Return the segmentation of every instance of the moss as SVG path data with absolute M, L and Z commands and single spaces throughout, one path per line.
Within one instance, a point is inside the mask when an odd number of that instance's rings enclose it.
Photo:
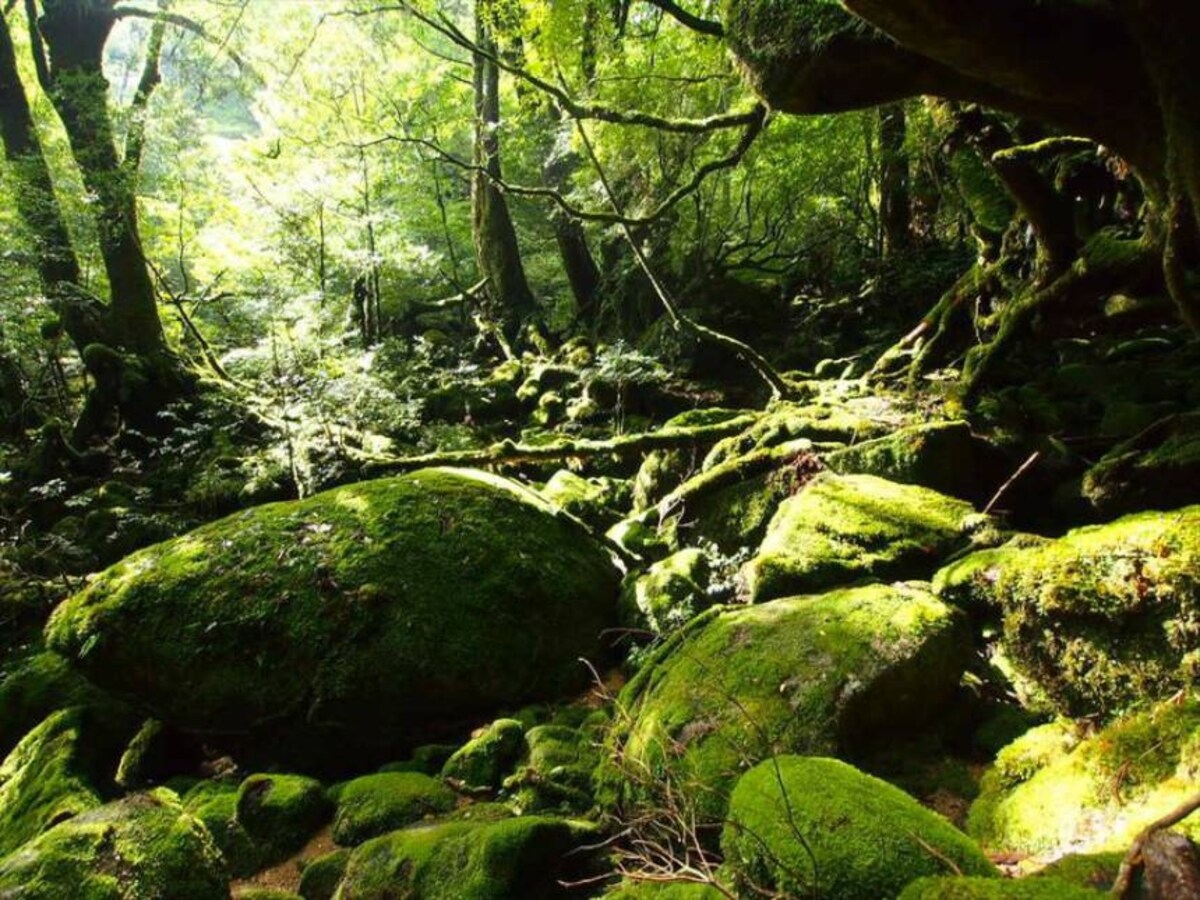
M 270 864 L 286 858 L 305 844 L 330 818 L 332 806 L 320 782 L 303 776 L 256 774 L 245 779 L 238 789 L 236 815 L 238 821 L 262 851 L 264 864 Z
M 0 766 L 0 856 L 6 855 L 58 823 L 102 804 L 100 794 L 87 777 L 84 756 L 85 726 L 82 713 L 78 708 L 53 714 L 21 740 Z
M 898 900 L 1096 900 L 1102 893 L 1073 885 L 1056 879 L 1025 879 L 1021 880 L 947 877 L 925 877 L 911 883 L 899 896 Z
M 380 767 L 379 772 L 416 772 L 428 775 L 438 775 L 447 761 L 459 747 L 453 744 L 430 744 L 419 746 L 414 749 L 409 759 L 401 762 L 390 763 Z
M 457 781 L 470 788 L 499 788 L 505 775 L 509 773 L 521 755 L 524 743 L 524 729 L 519 721 L 512 719 L 501 719 L 492 723 L 480 734 L 472 739 L 449 758 L 442 770 L 443 777 Z
M 782 503 L 771 522 L 759 553 L 743 570 L 750 597 L 754 603 L 795 593 L 811 592 L 867 578 L 896 579 L 931 574 L 939 561 L 969 544 L 969 530 L 979 524 L 971 505 L 921 487 L 897 484 L 867 475 L 839 476 L 826 473 L 816 477 L 800 493 Z
M 139 552 L 99 575 L 87 588 L 58 607 L 48 627 L 49 641 L 93 681 L 139 700 L 181 730 L 246 734 L 268 745 L 275 760 L 321 754 L 349 768 L 360 754 L 373 757 L 455 720 L 562 694 L 586 683 L 587 671 L 578 658 L 601 655 L 601 632 L 613 621 L 620 580 L 608 554 L 578 525 L 559 516 L 533 493 L 505 479 L 467 470 L 427 470 L 409 475 L 344 487 L 300 501 L 260 506 Z
M 901 790 L 835 759 L 787 756 L 766 761 L 743 775 L 735 788 L 721 841 L 727 869 L 745 892 L 776 891 L 792 896 L 818 896 L 832 900 L 873 900 L 894 896 L 917 877 L 939 875 L 952 865 L 964 874 L 985 876 L 995 874 L 993 866 L 974 843 L 937 814 L 926 809 Z
M 266 854 L 237 819 L 238 784 L 229 782 L 203 781 L 191 788 L 183 797 L 184 808 L 204 825 L 223 855 L 230 873 L 234 878 L 244 878 L 262 869 L 266 864 Z
M 711 605 L 707 593 L 710 576 L 707 558 L 703 552 L 690 547 L 654 564 L 645 573 L 628 578 L 622 592 L 621 623 L 627 627 L 650 630 L 658 634 L 666 633 L 685 624 L 697 613 Z
M 7 754 L 27 732 L 54 711 L 76 706 L 108 707 L 110 716 L 115 718 L 124 714 L 115 702 L 106 698 L 70 668 L 66 660 L 58 654 L 36 650 L 28 655 L 5 656 L 0 681 L 0 754 Z
M 234 895 L 236 900 L 303 900 L 302 895 L 286 890 L 273 888 L 253 886 L 241 889 Z
M 588 864 L 588 856 L 577 851 L 585 842 L 595 839 L 595 829 L 587 824 L 541 817 L 522 817 L 489 824 L 454 823 L 395 832 L 365 843 L 353 852 L 338 896 L 342 900 L 384 900 L 395 897 L 419 897 L 423 900 L 501 900 L 517 896 L 529 900 L 562 895 L 558 881 Z
M 524 814 L 552 811 L 586 813 L 593 803 L 593 773 L 599 761 L 599 750 L 593 738 L 582 730 L 558 725 L 535 726 L 526 735 L 527 754 L 514 774 L 505 780 L 503 787 L 513 795 L 514 804 Z
M 1047 866 L 1032 877 L 1037 878 L 1053 878 L 1069 884 L 1099 891 L 1107 892 L 1116 880 L 1125 852 L 1111 852 L 1092 854 L 1072 854 L 1061 858 Z
M 1191 796 L 1200 773 L 1200 699 L 1192 697 L 1183 702 L 1168 702 L 1122 719 L 1084 741 L 1068 723 L 1054 723 L 1031 731 L 1001 753 L 994 767 L 984 777 L 982 794 L 971 809 L 967 828 L 991 849 L 1028 853 L 1116 851 L 1125 848 L 1141 829 Z M 1178 827 L 1191 838 L 1200 837 L 1200 822 L 1193 816 Z
M 1003 611 L 1003 650 L 1020 673 L 1043 689 L 1062 713 L 1110 716 L 1142 700 L 1164 697 L 1194 682 L 1194 657 L 1200 646 L 1200 505 L 1166 514 L 1146 513 L 1126 517 L 1109 524 L 1075 530 L 1058 540 L 1031 547 L 965 559 L 937 578 L 944 596 L 956 593 Z
M 753 607 L 711 612 L 675 636 L 622 691 L 617 706 L 629 715 L 613 732 L 615 771 L 604 771 L 606 802 L 611 788 L 631 807 L 651 802 L 665 782 L 693 799 L 702 818 L 720 819 L 728 791 L 742 771 L 776 752 L 823 754 L 860 749 L 909 728 L 919 728 L 955 691 L 970 652 L 963 618 L 919 587 L 877 585 L 809 597 L 788 598 Z
M 347 867 L 351 851 L 347 849 L 340 849 L 307 862 L 302 869 L 298 893 L 306 900 L 330 900 L 334 895 Z
M 603 895 L 603 900 L 723 900 L 727 895 L 715 887 L 703 884 L 647 882 L 628 882 L 619 885 Z
M 850 443 L 875 437 L 886 432 L 885 427 L 841 405 L 803 405 L 781 404 L 740 435 L 724 439 L 716 444 L 704 460 L 702 470 L 706 471 L 752 452 L 801 439 L 822 442 Z
M 1112 450 L 1084 475 L 1083 494 L 1095 510 L 1107 516 L 1142 509 L 1173 509 L 1200 501 L 1200 424 L 1200 412 L 1172 417 L 1161 421 Z
M 612 484 L 602 479 L 586 479 L 566 469 L 555 472 L 540 492 L 550 503 L 601 531 L 614 524 L 620 517 L 619 513 L 609 504 L 613 495 Z
M 869 474 L 899 483 L 920 485 L 940 492 L 978 502 L 988 499 L 981 494 L 994 489 L 995 477 L 985 444 L 974 436 L 966 422 L 936 422 L 902 429 L 893 434 L 860 443 L 829 454 L 824 461 L 837 474 Z
M 450 789 L 431 777 L 417 773 L 386 773 L 365 776 L 348 782 L 339 789 L 333 825 L 333 838 L 338 845 L 353 846 L 371 838 L 414 823 L 429 816 L 449 812 L 455 806 L 455 795 Z
M 135 795 L 81 814 L 51 829 L 0 861 L 0 895 L 24 900 L 138 900 L 229 900 L 228 878 L 221 855 L 203 826 L 166 795 L 160 793 Z

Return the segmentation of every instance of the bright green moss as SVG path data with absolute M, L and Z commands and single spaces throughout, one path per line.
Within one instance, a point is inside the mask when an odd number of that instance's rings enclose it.
M 981 524 L 969 504 L 918 486 L 901 485 L 868 475 L 839 476 L 822 473 L 800 492 L 782 503 L 771 522 L 758 555 L 742 570 L 753 602 L 841 585 L 868 578 L 893 579 L 931 575 L 939 561 L 969 544 L 969 530 Z
M 1169 702 L 1127 717 L 1084 740 L 1067 724 L 1057 723 L 1034 729 L 1001 753 L 994 767 L 984 776 L 982 793 L 971 809 L 967 829 L 987 847 L 1000 851 L 1043 853 L 1069 848 L 1076 852 L 1116 851 L 1125 848 L 1140 830 L 1190 797 L 1200 776 L 1200 699 L 1193 697 L 1181 703 Z M 1200 822 L 1194 816 L 1178 826 L 1190 837 L 1200 837 Z
M 925 877 L 911 883 L 900 895 L 898 900 L 1095 900 L 1104 893 L 1084 888 L 1056 879 L 1026 879 L 1020 880 L 947 877 Z
M 893 434 L 856 444 L 828 455 L 825 460 L 830 469 L 839 474 L 869 474 L 898 483 L 919 485 L 957 497 L 979 499 L 980 492 L 990 490 L 993 483 L 987 471 L 982 442 L 976 439 L 966 422 L 936 422 L 902 429 Z
M 887 431 L 883 426 L 841 405 L 806 405 L 780 404 L 743 433 L 718 442 L 704 460 L 702 470 L 707 471 L 756 451 L 801 439 L 822 442 L 850 443 L 875 437 Z
M 1168 513 L 1143 513 L 1122 518 L 1110 524 L 1078 529 L 1053 542 L 968 557 L 938 575 L 937 584 L 946 597 L 996 607 L 1002 611 L 1004 650 L 1021 674 L 1037 684 L 1066 715 L 1111 715 L 1145 699 L 1164 697 L 1195 681 L 1195 656 L 1200 650 L 1200 505 Z
M 984 876 L 995 874 L 995 869 L 969 838 L 899 789 L 832 758 L 784 756 L 765 761 L 741 777 L 731 797 L 728 820 L 722 833 L 725 868 L 748 896 L 759 891 L 775 891 L 794 897 L 818 896 L 827 900 L 875 900 L 894 896 L 917 877 L 941 874 L 948 868 L 947 859 L 963 873 Z
M 227 782 L 203 781 L 191 788 L 183 797 L 184 809 L 203 823 L 223 855 L 230 873 L 234 878 L 243 878 L 255 873 L 265 866 L 265 853 L 250 836 L 237 818 L 238 784 Z
M 579 657 L 600 655 L 601 633 L 614 619 L 619 576 L 608 555 L 576 524 L 558 515 L 532 492 L 498 477 L 470 471 L 430 470 L 341 488 L 297 502 L 272 504 L 248 510 L 138 553 L 107 570 L 57 610 L 48 628 L 49 641 L 97 683 L 141 699 L 169 723 L 186 730 L 263 734 L 276 758 L 322 752 L 345 766 L 362 744 L 381 750 L 412 738 L 424 726 L 557 695 L 587 682 Z
M 617 706 L 629 714 L 613 731 L 615 770 L 604 769 L 606 803 L 613 789 L 631 806 L 655 802 L 655 793 L 668 781 L 674 790 L 693 799 L 702 818 L 720 820 L 729 789 L 744 770 L 776 752 L 826 754 L 862 748 L 927 721 L 956 689 L 970 652 L 963 618 L 919 587 L 875 585 L 812 597 L 789 598 L 751 607 L 712 612 L 681 632 L 623 690 Z
M 602 531 L 613 524 L 621 517 L 615 506 L 620 494 L 612 480 L 596 478 L 586 479 L 564 468 L 555 473 L 539 492 L 548 502 L 583 521 L 589 525 Z
M 586 813 L 593 803 L 593 773 L 599 761 L 599 747 L 586 731 L 559 725 L 543 725 L 532 728 L 526 735 L 527 754 L 514 774 L 505 780 L 503 787 L 512 794 L 515 806 L 524 814 L 552 811 Z
M 0 861 L 0 895 L 15 900 L 204 900 L 229 900 L 228 877 L 221 854 L 202 825 L 165 794 L 138 794 L 81 814 L 51 829 Z
M 681 626 L 710 604 L 706 593 L 710 575 L 707 558 L 701 550 L 688 548 L 654 564 L 643 574 L 627 579 L 622 591 L 621 612 L 622 624 L 627 627 L 650 630 L 658 634 L 667 633 Z
M 595 838 L 595 827 L 583 823 L 540 817 L 521 817 L 489 824 L 453 823 L 399 831 L 365 843 L 353 852 L 337 897 L 341 900 L 389 900 L 396 897 L 419 897 L 423 900 L 505 900 L 517 897 L 533 900 L 561 895 L 558 880 L 588 867 L 589 855 L 577 852 L 582 845 Z
M 245 779 L 238 789 L 236 813 L 237 820 L 261 850 L 264 864 L 270 864 L 286 858 L 305 844 L 330 818 L 332 806 L 321 783 L 313 779 L 296 775 L 255 774 Z
M 701 884 L 648 882 L 634 883 L 623 883 L 603 895 L 603 900 L 723 900 L 727 895 L 713 886 Z
M 27 655 L 5 657 L 0 681 L 0 754 L 7 754 L 27 732 L 53 712 L 73 706 L 104 706 L 110 709 L 109 715 L 114 718 L 123 714 L 118 704 L 104 697 L 69 667 L 66 660 L 59 654 L 35 650 Z
M 290 891 L 279 889 L 253 886 L 247 888 L 243 888 L 236 894 L 236 900 L 303 900 L 302 895 Z
M 519 721 L 512 719 L 501 719 L 492 723 L 480 734 L 469 741 L 449 758 L 442 770 L 443 777 L 457 781 L 469 788 L 499 788 L 504 777 L 509 774 L 521 755 L 524 744 L 524 729 Z
M 338 792 L 333 825 L 333 840 L 341 846 L 353 846 L 385 833 L 414 823 L 429 816 L 449 812 L 455 806 L 455 793 L 440 782 L 426 775 L 411 772 L 373 774 L 343 784 Z
M 17 745 L 0 766 L 0 856 L 6 855 L 58 823 L 102 804 L 99 793 L 87 777 L 84 762 L 86 732 L 82 712 L 77 708 L 53 714 L 33 730 Z
M 302 869 L 299 890 L 299 894 L 306 900 L 330 900 L 334 895 L 347 867 L 351 851 L 347 849 L 340 849 L 307 862 Z
M 1125 855 L 1125 851 L 1091 854 L 1073 854 L 1060 858 L 1031 877 L 1038 878 L 1052 878 L 1075 886 L 1108 892 L 1117 878 L 1120 867 Z

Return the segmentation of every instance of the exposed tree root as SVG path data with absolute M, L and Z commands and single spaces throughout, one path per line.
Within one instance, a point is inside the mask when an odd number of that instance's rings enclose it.
M 480 467 L 550 462 L 573 458 L 606 455 L 620 456 L 645 453 L 654 450 L 704 445 L 741 433 L 758 421 L 758 414 L 746 414 L 716 424 L 683 428 L 664 428 L 660 431 L 619 436 L 608 440 L 581 439 L 548 445 L 523 445 L 507 440 L 483 449 L 433 453 L 407 457 L 360 456 L 367 470 L 373 474 L 397 474 L 435 466 L 462 467 Z

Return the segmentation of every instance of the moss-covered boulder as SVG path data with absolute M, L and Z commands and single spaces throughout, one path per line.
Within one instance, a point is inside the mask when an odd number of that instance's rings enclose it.
M 602 900 L 721 900 L 728 897 L 727 893 L 712 885 L 691 883 L 682 880 L 677 883 L 665 883 L 656 881 L 634 882 L 624 882 L 604 894 Z
M 1108 516 L 1148 509 L 1173 509 L 1200 502 L 1200 413 L 1191 413 L 1162 419 L 1109 452 L 1084 475 L 1083 496 L 1098 513 Z
M 664 783 L 692 798 L 703 818 L 720 819 L 729 790 L 742 771 L 777 752 L 829 755 L 856 751 L 908 729 L 920 728 L 954 694 L 971 652 L 964 617 L 918 586 L 875 585 L 814 596 L 783 599 L 760 605 L 709 611 L 671 639 L 623 690 L 617 705 L 629 715 L 613 732 L 615 771 L 604 771 L 605 794 L 610 786 L 631 806 L 653 803 Z
M 29 733 L 12 751 L 0 766 L 0 856 L 6 855 L 55 825 L 102 804 L 102 799 L 89 774 L 92 762 L 88 757 L 93 748 L 87 746 L 87 726 L 83 712 L 77 708 L 54 713 Z
M 1161 698 L 1194 683 L 1200 663 L 1200 505 L 1166 513 L 1144 513 L 1125 517 L 1109 524 L 1078 529 L 1055 541 L 1011 543 L 998 550 L 969 556 L 940 572 L 934 581 L 942 595 L 963 606 L 990 607 L 1003 617 L 1003 645 L 1007 656 L 1023 676 L 1036 683 L 1067 715 L 1111 715 L 1147 699 Z
M 758 554 L 742 569 L 751 600 L 758 602 L 792 594 L 811 592 L 868 578 L 897 579 L 930 576 L 946 557 L 970 544 L 970 533 L 983 524 L 969 504 L 918 486 L 902 485 L 869 475 L 838 476 L 828 473 L 817 476 L 797 494 L 782 503 L 772 520 Z
M 345 872 L 351 853 L 350 849 L 340 849 L 308 861 L 302 868 L 298 893 L 306 900 L 330 900 L 335 894 Z
M 170 795 L 157 793 L 135 795 L 86 812 L 60 824 L 0 860 L 0 896 L 14 900 L 169 900 L 229 900 L 229 878 L 221 855 L 203 825 L 186 813 Z
M 489 725 L 464 745 L 449 758 L 442 769 L 442 776 L 471 789 L 498 789 L 504 777 L 511 772 L 521 755 L 524 747 L 524 726 L 516 719 L 499 719 Z
M 7 754 L 27 732 L 52 713 L 69 707 L 84 706 L 104 709 L 104 715 L 113 720 L 131 715 L 123 705 L 105 696 L 74 671 L 62 656 L 35 648 L 28 652 L 4 657 L 0 677 L 0 754 Z
M 257 872 L 268 864 L 266 851 L 256 843 L 237 818 L 238 782 L 202 781 L 188 790 L 182 797 L 184 809 L 202 823 L 223 855 L 230 875 L 235 878 L 244 878 Z
M 837 760 L 815 757 L 784 756 L 765 761 L 741 777 L 733 793 L 721 841 L 726 868 L 747 896 L 765 892 L 797 897 L 818 896 L 827 900 L 875 900 L 895 896 L 915 878 L 941 874 L 951 866 L 968 875 L 987 876 L 995 874 L 994 867 L 968 837 L 899 789 Z
M 989 878 L 944 876 L 940 877 L 925 877 L 912 882 L 899 896 L 898 900 L 1096 900 L 1108 892 L 1086 888 L 1054 878 L 999 879 Z
M 553 811 L 583 814 L 588 811 L 593 802 L 593 774 L 600 759 L 598 743 L 594 735 L 584 730 L 551 724 L 535 726 L 527 733 L 525 739 L 527 752 L 514 774 L 504 780 L 504 789 L 512 795 L 514 804 L 524 814 Z
M 785 403 L 778 405 L 741 434 L 719 441 L 705 458 L 701 469 L 709 470 L 748 454 L 802 439 L 823 443 L 852 443 L 876 437 L 890 430 L 883 423 L 855 411 L 846 405 L 837 403 L 795 404 Z
M 245 779 L 239 787 L 236 804 L 237 821 L 260 849 L 264 864 L 270 864 L 284 859 L 300 848 L 328 822 L 332 813 L 332 806 L 321 783 L 305 776 L 282 774 L 255 774 Z
M 540 492 L 551 504 L 602 532 L 617 522 L 621 517 L 621 509 L 627 505 L 629 493 L 626 483 L 607 478 L 586 478 L 564 469 L 555 473 L 546 483 Z
M 707 592 L 711 574 L 707 557 L 703 551 L 695 548 L 686 548 L 652 565 L 646 572 L 629 576 L 623 587 L 621 603 L 621 622 L 624 627 L 651 631 L 657 634 L 666 634 L 680 627 L 711 604 Z
M 524 817 L 484 824 L 457 822 L 398 831 L 363 844 L 353 852 L 336 897 L 340 900 L 390 900 L 399 896 L 427 900 L 538 900 L 563 896 L 559 881 L 569 879 L 588 869 L 591 859 L 579 849 L 597 836 L 594 826 L 567 820 L 539 817 Z
M 453 809 L 456 797 L 453 791 L 435 779 L 418 772 L 373 774 L 352 780 L 340 786 L 337 795 L 332 834 L 335 842 L 343 846 L 353 846 L 372 838 L 417 822 L 427 817 L 446 813 Z
M 1181 702 L 1171 701 L 1125 718 L 1084 740 L 1074 726 L 1059 721 L 1033 730 L 1002 751 L 983 780 L 982 792 L 971 808 L 967 830 L 990 849 L 1025 853 L 1118 851 L 1125 849 L 1140 830 L 1193 795 L 1200 776 L 1200 699 L 1193 696 Z M 1200 822 L 1195 815 L 1177 827 L 1194 840 L 1200 837 Z
M 899 483 L 920 485 L 946 494 L 979 503 L 987 501 L 1003 479 L 997 453 L 984 441 L 976 437 L 966 422 L 937 422 L 908 427 L 886 436 L 862 442 L 829 454 L 824 461 L 837 474 L 870 474 Z
M 137 699 L 164 721 L 187 730 L 270 738 L 274 757 L 321 753 L 349 766 L 358 748 L 390 748 L 465 717 L 556 695 L 587 682 L 587 671 L 578 659 L 601 654 L 601 632 L 614 621 L 620 578 L 609 557 L 580 526 L 558 515 L 533 493 L 503 479 L 472 471 L 426 470 L 409 475 L 344 487 L 300 501 L 253 508 L 136 554 L 107 570 L 57 609 L 47 629 L 49 642 L 96 683 Z

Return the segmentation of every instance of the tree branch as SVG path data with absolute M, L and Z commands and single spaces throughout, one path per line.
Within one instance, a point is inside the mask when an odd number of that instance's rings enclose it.
M 504 58 L 504 54 L 498 54 L 481 47 L 467 36 L 444 13 L 438 13 L 436 18 L 423 12 L 407 1 L 360 10 L 348 9 L 329 14 L 358 17 L 386 12 L 403 12 L 432 29 L 462 49 L 482 57 L 506 72 L 521 79 L 552 98 L 566 114 L 575 119 L 589 119 L 628 126 L 645 127 L 673 133 L 694 134 L 749 126 L 763 114 L 760 105 L 746 112 L 720 114 L 699 119 L 673 118 L 660 116 L 642 111 L 626 111 L 597 103 L 577 100 L 565 90 Z
M 725 28 L 718 22 L 705 19 L 686 11 L 670 0 L 645 0 L 651 5 L 663 11 L 689 29 L 705 35 L 721 38 L 725 37 Z
M 226 43 L 220 41 L 200 23 L 184 15 L 163 10 L 149 10 L 134 6 L 120 5 L 113 8 L 113 14 L 116 19 L 129 18 L 142 18 L 170 24 L 194 34 L 211 43 L 218 45 L 241 70 L 261 83 L 261 78 L 249 64 L 237 53 L 229 48 Z M 35 1 L 27 0 L 27 4 Z
M 368 143 L 372 145 L 385 141 L 413 144 L 430 150 L 444 161 L 464 171 L 483 174 L 502 192 L 510 195 L 543 199 L 553 202 L 566 214 L 580 221 L 630 227 L 640 227 L 658 222 L 680 202 L 697 191 L 711 175 L 738 166 L 771 120 L 766 107 L 760 106 L 756 109 L 758 116 L 747 128 L 733 151 L 727 155 L 699 166 L 688 181 L 677 188 L 649 212 L 644 215 L 636 216 L 616 212 L 610 213 L 584 209 L 573 204 L 559 191 L 548 187 L 523 185 L 508 182 L 481 167 L 450 153 L 428 139 L 407 136 L 391 135 Z

